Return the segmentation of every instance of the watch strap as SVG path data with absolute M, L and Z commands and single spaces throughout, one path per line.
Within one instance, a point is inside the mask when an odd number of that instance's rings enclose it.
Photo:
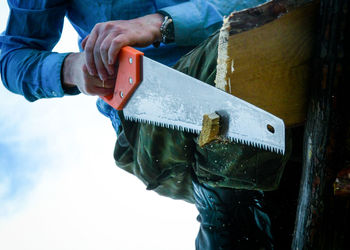
M 153 43 L 153 46 L 157 48 L 158 46 L 159 48 L 160 43 L 162 43 L 166 44 L 171 43 L 175 41 L 175 36 L 173 18 L 172 20 L 171 16 L 166 13 L 162 11 L 157 12 L 165 17 L 161 25 L 160 30 L 161 36 L 161 40 Z
M 166 16 L 165 15 L 164 20 L 160 28 L 161 35 L 162 39 L 162 42 L 166 44 L 169 43 L 173 42 L 175 41 L 174 32 L 174 27 L 173 20 L 169 17 L 171 16 Z

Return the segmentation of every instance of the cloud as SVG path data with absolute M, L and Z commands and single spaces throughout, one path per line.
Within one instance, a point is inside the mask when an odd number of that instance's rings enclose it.
M 3 196 L 4 197 L 9 193 L 10 187 L 10 180 L 5 174 L 1 173 L 0 174 L 0 201 L 3 200 Z M 1 165 L 1 160 L 0 163 Z M 1 211 L 0 213 L 1 215 Z
M 115 166 L 113 158 L 113 151 L 115 140 L 115 133 L 108 119 L 99 114 L 95 106 L 96 98 L 83 95 L 58 99 L 40 100 L 34 103 L 28 103 L 23 97 L 10 94 L 0 83 L 0 249 L 7 250 L 74 250 L 94 250 L 98 249 L 109 250 L 148 250 L 179 250 L 194 249 L 194 240 L 199 227 L 195 220 L 197 213 L 194 206 L 181 201 L 176 201 L 162 197 L 151 191 L 146 191 L 144 185 L 134 177 Z M 67 44 L 71 44 L 73 34 L 67 33 L 66 38 Z M 62 46 L 60 51 L 69 51 L 70 47 Z M 5 4 L 1 2 L 0 9 Z
M 45 100 L 34 103 L 28 103 L 16 96 L 8 94 L 4 89 L 0 88 L 1 107 L 7 107 L 3 104 L 8 102 L 12 113 L 7 109 L 0 108 L 1 176 L 6 176 L 0 180 L 2 193 L 1 209 L 6 211 L 6 215 L 0 216 L 0 249 L 11 250 L 38 250 L 55 249 L 59 250 L 82 249 L 153 249 L 176 249 L 193 249 L 194 241 L 198 226 L 195 220 L 197 213 L 193 205 L 162 197 L 151 191 L 146 191 L 144 185 L 133 176 L 117 168 L 114 163 L 113 156 L 115 133 L 108 119 L 99 114 L 95 106 L 95 98 L 85 96 L 71 97 L 54 100 Z

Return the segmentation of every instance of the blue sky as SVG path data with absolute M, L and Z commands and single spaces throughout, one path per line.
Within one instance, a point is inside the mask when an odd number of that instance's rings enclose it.
M 43 100 L 32 103 L 27 102 L 23 97 L 9 93 L 0 82 L 0 250 L 81 250 L 97 249 L 146 250 L 187 250 L 194 249 L 194 241 L 199 225 L 196 221 L 197 212 L 194 206 L 181 201 L 176 201 L 162 197 L 151 191 L 146 191 L 144 185 L 134 177 L 115 166 L 113 156 L 115 133 L 109 121 L 97 111 L 95 104 L 96 98 L 82 95 L 57 99 Z M 77 51 L 76 35 L 70 26 L 65 25 L 64 36 L 55 50 L 60 52 Z M 8 10 L 5 1 L 0 1 L 0 31 L 5 29 Z

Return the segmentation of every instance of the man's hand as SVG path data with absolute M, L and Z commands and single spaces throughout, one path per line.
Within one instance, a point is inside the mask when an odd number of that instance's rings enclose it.
M 120 49 L 125 46 L 131 46 L 144 47 L 149 45 L 156 41 L 160 40 L 161 36 L 160 31 L 160 27 L 163 21 L 163 16 L 159 14 L 153 14 L 138 18 L 126 21 L 124 20 L 104 22 L 106 23 L 97 23 L 89 35 L 83 40 L 82 45 L 85 51 L 86 66 L 90 75 L 98 77 L 102 80 L 106 80 L 110 77 L 115 75 L 115 65 Z
M 67 88 L 77 86 L 80 91 L 81 92 L 88 95 L 95 95 L 104 96 L 108 95 L 113 94 L 115 82 L 115 77 L 111 76 L 106 81 L 102 81 L 97 77 L 92 76 L 88 73 L 87 68 L 85 62 L 85 57 L 84 53 L 72 53 L 66 57 L 64 61 L 62 74 L 63 76 L 62 84 L 64 88 Z

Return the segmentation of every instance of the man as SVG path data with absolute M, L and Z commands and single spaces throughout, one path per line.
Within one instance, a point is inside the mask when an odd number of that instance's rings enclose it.
M 83 94 L 104 96 L 112 93 L 116 76 L 115 67 L 120 49 L 127 45 L 139 47 L 148 57 L 168 65 L 173 65 L 180 57 L 188 52 L 221 26 L 223 16 L 235 10 L 254 6 L 264 1 L 187 1 L 138 1 L 38 0 L 27 1 L 9 0 L 10 12 L 7 29 L 0 37 L 1 55 L 0 59 L 2 80 L 6 88 L 15 93 L 22 95 L 30 102 L 42 98 L 61 97 L 65 95 Z M 261 209 L 262 192 L 237 190 L 231 188 L 250 189 L 249 186 L 231 185 L 227 189 L 215 176 L 202 174 L 198 167 L 210 165 L 212 161 L 206 149 L 197 149 L 195 136 L 187 133 L 173 131 L 142 124 L 135 124 L 125 121 L 122 115 L 99 99 L 98 107 L 101 112 L 110 118 L 118 136 L 115 152 L 115 158 L 118 166 L 136 175 L 146 184 L 148 189 L 153 189 L 163 195 L 196 203 L 200 213 L 201 228 L 196 241 L 196 249 L 252 249 L 260 247 L 273 248 L 269 227 L 269 219 Z M 196 76 L 210 83 L 205 74 L 210 75 L 215 69 L 215 51 L 217 44 L 217 34 L 211 39 L 179 62 L 176 68 L 194 76 L 190 71 L 198 67 L 187 68 L 187 62 L 196 61 L 196 52 L 205 61 L 209 62 L 201 76 Z M 54 53 L 50 51 L 59 39 L 65 15 L 70 20 L 80 37 L 80 44 L 84 52 L 76 53 Z M 224 147 L 211 152 L 220 156 L 221 152 L 242 151 L 255 155 L 257 151 L 235 144 L 230 148 Z M 203 47 L 212 49 L 209 57 L 203 51 Z

